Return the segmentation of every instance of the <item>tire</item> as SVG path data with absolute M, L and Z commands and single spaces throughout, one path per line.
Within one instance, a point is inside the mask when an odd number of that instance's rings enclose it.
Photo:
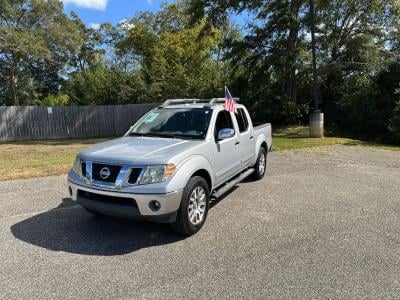
M 255 180 L 259 180 L 263 178 L 266 172 L 267 162 L 267 153 L 265 149 L 266 148 L 261 147 L 259 152 L 257 160 L 255 166 L 254 164 L 255 172 L 253 173 L 253 177 Z M 263 168 L 262 166 L 263 164 Z
M 210 193 L 208 185 L 205 179 L 199 176 L 196 176 L 191 178 L 184 189 L 180 206 L 175 223 L 172 224 L 172 228 L 177 232 L 186 236 L 190 236 L 196 233 L 201 229 L 205 222 L 208 214 Z

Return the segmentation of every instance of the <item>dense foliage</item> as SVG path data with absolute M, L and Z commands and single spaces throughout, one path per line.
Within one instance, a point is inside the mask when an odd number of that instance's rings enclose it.
M 75 13 L 66 17 L 60 0 L 0 0 L 0 105 L 85 105 L 157 102 L 167 98 L 223 96 L 223 86 L 228 84 L 233 95 L 240 97 L 258 120 L 268 120 L 276 124 L 289 124 L 306 122 L 312 106 L 312 89 L 309 0 L 178 0 L 166 5 L 157 13 L 142 12 L 115 25 L 103 23 L 99 29 L 88 28 Z M 395 0 L 315 0 L 318 55 L 320 109 L 325 113 L 327 125 L 350 134 L 358 134 L 400 143 L 400 111 L 399 2 Z

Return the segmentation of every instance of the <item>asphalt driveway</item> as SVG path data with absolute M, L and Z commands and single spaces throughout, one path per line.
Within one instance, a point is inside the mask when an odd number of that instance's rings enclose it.
M 93 215 L 85 211 L 68 198 L 64 176 L 4 182 L 0 182 L 0 298 L 196 298 L 365 298 L 400 298 L 400 152 L 360 147 L 332 146 L 331 147 L 274 153 L 269 156 L 268 176 L 258 182 L 244 182 L 218 203 L 214 203 L 205 226 L 197 235 L 184 239 L 171 232 L 167 226 L 152 223 L 127 221 Z

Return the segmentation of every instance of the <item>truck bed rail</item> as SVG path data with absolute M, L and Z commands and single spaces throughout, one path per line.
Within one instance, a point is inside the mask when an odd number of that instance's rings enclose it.
M 261 124 L 253 124 L 253 127 L 256 131 L 256 129 L 260 129 L 266 127 L 271 126 L 271 123 L 263 123 Z

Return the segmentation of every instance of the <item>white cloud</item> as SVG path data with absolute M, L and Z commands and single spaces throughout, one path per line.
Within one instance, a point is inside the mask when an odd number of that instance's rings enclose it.
M 99 30 L 100 28 L 100 24 L 98 23 L 90 23 L 89 26 L 89 28 L 91 28 L 95 30 Z
M 69 4 L 76 5 L 74 6 L 80 7 L 93 9 L 100 10 L 104 11 L 106 8 L 108 0 L 62 0 L 66 5 Z

